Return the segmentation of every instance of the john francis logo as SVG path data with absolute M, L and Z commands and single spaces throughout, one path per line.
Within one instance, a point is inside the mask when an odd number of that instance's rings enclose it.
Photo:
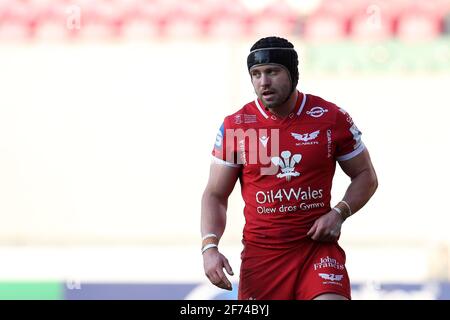
M 344 265 L 340 263 L 335 259 L 328 256 L 320 258 L 320 262 L 314 264 L 313 266 L 314 270 L 319 270 L 323 268 L 333 268 L 339 270 L 344 270 Z

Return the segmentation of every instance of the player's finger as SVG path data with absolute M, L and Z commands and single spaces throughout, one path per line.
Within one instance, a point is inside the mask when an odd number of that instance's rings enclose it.
M 328 231 L 325 231 L 321 234 L 320 239 L 319 241 L 330 242 L 332 242 L 336 240 L 337 239 L 337 235 L 336 231 L 332 230 Z
M 216 286 L 223 289 L 227 289 L 225 284 L 220 277 L 215 271 L 213 274 L 208 275 L 208 277 L 211 283 Z
M 315 221 L 313 225 L 307 233 L 308 236 L 312 236 L 315 232 L 317 228 L 317 224 Z
M 311 238 L 314 240 L 319 241 L 328 241 L 328 238 L 329 234 L 322 228 L 317 227 L 315 232 Z
M 314 227 L 313 231 L 311 233 L 311 239 L 313 240 L 320 241 L 322 237 L 323 232 L 322 227 L 321 229 L 317 223 Z
M 216 286 L 222 289 L 229 290 L 231 290 L 230 287 L 229 287 L 225 284 L 223 280 L 220 279 L 218 282 L 212 283 Z
M 216 271 L 218 275 L 221 280 L 221 281 L 224 286 L 223 288 L 229 290 L 233 289 L 232 288 L 230 281 L 229 281 L 224 272 L 220 269 Z
M 217 286 L 221 281 L 220 277 L 215 273 L 217 272 L 212 272 L 208 274 L 206 274 L 206 275 L 212 284 L 216 285 Z
M 319 241 L 323 241 L 323 237 L 320 231 L 318 230 L 316 230 L 314 234 L 311 237 L 312 240 Z
M 224 260 L 224 265 L 225 269 L 229 275 L 234 275 L 234 273 L 230 265 L 228 260 L 225 257 Z

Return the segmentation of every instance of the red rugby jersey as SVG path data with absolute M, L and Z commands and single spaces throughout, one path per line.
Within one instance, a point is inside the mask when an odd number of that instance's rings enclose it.
M 262 246 L 274 247 L 292 244 L 303 239 L 316 218 L 330 211 L 330 205 L 332 181 L 337 161 L 350 159 L 364 150 L 360 132 L 347 112 L 333 104 L 317 96 L 299 93 L 294 111 L 284 119 L 279 118 L 265 109 L 261 101 L 256 100 L 247 104 L 237 112 L 226 117 L 217 135 L 213 152 L 213 161 L 226 165 L 241 168 L 240 180 L 243 199 L 245 203 L 244 213 L 245 219 L 244 240 Z

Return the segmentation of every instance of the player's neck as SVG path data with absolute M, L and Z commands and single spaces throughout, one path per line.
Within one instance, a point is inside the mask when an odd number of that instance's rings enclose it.
M 294 111 L 296 104 L 298 96 L 298 94 L 297 90 L 294 90 L 287 101 L 281 105 L 275 108 L 269 108 L 270 112 L 280 118 L 284 118 L 288 116 L 290 113 Z

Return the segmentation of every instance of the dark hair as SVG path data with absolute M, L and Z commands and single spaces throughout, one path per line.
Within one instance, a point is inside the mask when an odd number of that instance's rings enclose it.
M 298 69 L 298 56 L 292 43 L 281 37 L 272 36 L 270 37 L 266 37 L 259 40 L 251 47 L 249 55 L 247 59 L 247 65 L 249 72 L 252 66 L 260 64 L 275 63 L 283 66 L 288 70 L 292 83 L 292 88 L 291 92 L 295 90 L 298 83 L 299 74 Z

